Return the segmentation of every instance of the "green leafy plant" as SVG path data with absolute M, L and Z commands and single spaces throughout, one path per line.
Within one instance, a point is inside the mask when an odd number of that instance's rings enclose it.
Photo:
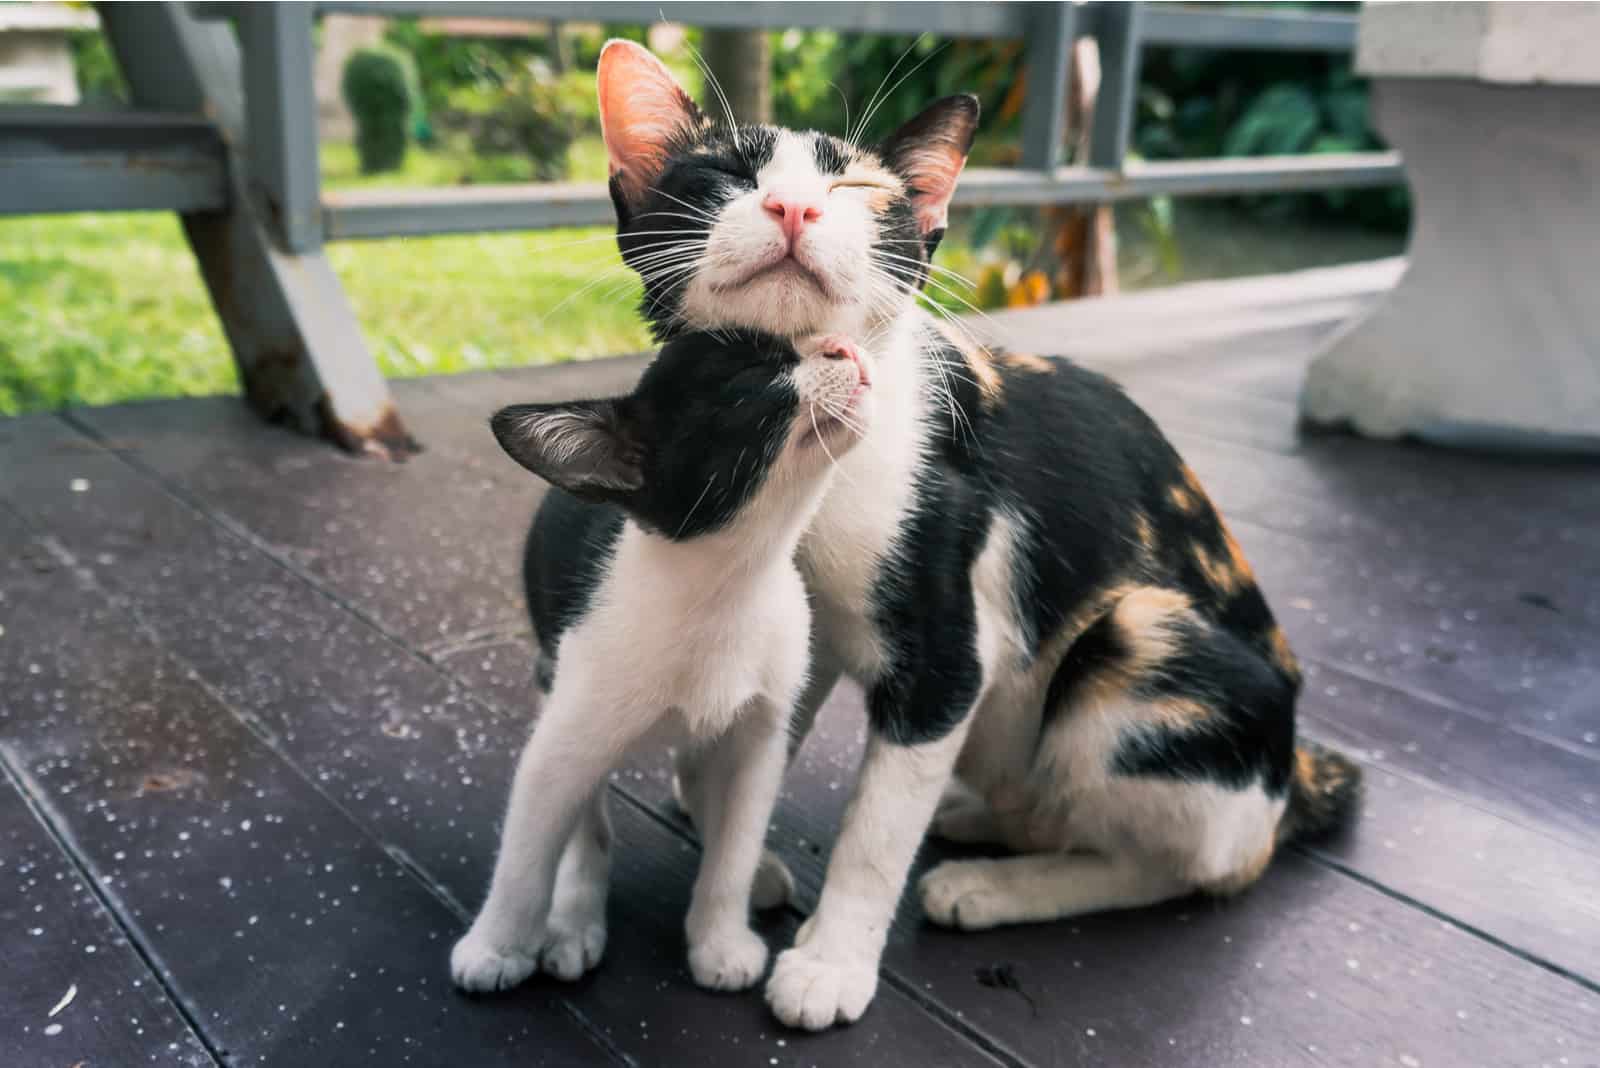
M 445 106 L 434 113 L 441 132 L 469 141 L 474 158 L 472 180 L 493 181 L 557 180 L 568 176 L 568 151 L 577 138 L 599 131 L 593 73 L 575 72 L 556 78 L 537 60 L 515 78 L 499 86 L 460 87 L 451 93 Z
M 1351 72 L 1349 56 L 1296 57 L 1282 54 L 1151 48 L 1145 56 L 1136 125 L 1136 144 L 1142 156 L 1155 159 L 1369 152 L 1384 147 L 1370 124 L 1367 86 Z M 1353 222 L 1392 232 L 1403 232 L 1409 219 L 1409 202 L 1404 187 L 1362 190 L 1331 190 L 1305 194 L 1239 197 L 1233 201 L 1255 213 L 1275 218 L 1298 215 Z
M 363 173 L 372 174 L 397 170 L 404 164 L 416 102 L 415 75 L 405 54 L 389 47 L 381 46 L 356 50 L 345 64 L 341 91 L 357 125 L 356 143 Z

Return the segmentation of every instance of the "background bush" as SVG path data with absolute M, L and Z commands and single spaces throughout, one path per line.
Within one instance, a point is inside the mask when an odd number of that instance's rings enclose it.
M 346 63 L 342 78 L 342 94 L 357 124 L 356 143 L 363 173 L 373 174 L 397 170 L 403 165 L 416 109 L 415 74 L 405 53 L 385 46 L 355 50 Z

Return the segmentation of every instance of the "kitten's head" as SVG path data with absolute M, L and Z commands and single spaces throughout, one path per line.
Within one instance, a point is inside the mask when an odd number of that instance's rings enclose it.
M 657 58 L 637 44 L 614 39 L 601 53 L 598 75 L 600 107 L 623 258 L 645 281 L 644 313 L 660 338 L 685 330 L 738 326 L 791 337 L 824 330 L 860 331 L 903 310 L 926 279 L 928 260 L 945 230 L 950 200 L 977 127 L 978 100 L 966 94 L 936 101 L 879 145 L 863 148 L 827 134 L 760 125 L 727 126 L 704 115 Z
M 870 423 L 874 410 L 871 356 L 848 339 L 818 334 L 789 342 L 770 335 L 695 332 L 669 340 L 631 394 L 617 398 L 505 407 L 490 422 L 501 447 L 516 461 L 554 485 L 584 499 L 618 505 L 648 530 L 678 541 L 700 536 L 752 517 L 781 520 L 813 503 L 833 460 L 852 447 Z

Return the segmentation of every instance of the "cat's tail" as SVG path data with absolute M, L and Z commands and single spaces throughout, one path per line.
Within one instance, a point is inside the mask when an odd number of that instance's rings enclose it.
M 1359 766 L 1343 755 L 1319 745 L 1302 740 L 1296 746 L 1288 791 L 1288 803 L 1279 827 L 1278 837 L 1280 842 L 1312 841 L 1328 837 L 1346 828 L 1356 813 L 1362 791 L 1362 772 Z

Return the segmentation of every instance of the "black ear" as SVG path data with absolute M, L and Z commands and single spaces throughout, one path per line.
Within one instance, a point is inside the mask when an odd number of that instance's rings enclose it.
M 970 94 L 960 94 L 938 100 L 901 126 L 881 144 L 879 151 L 887 165 L 906 181 L 921 233 L 935 242 L 947 225 L 948 207 L 977 130 L 980 109 L 978 98 Z
M 491 419 L 491 427 L 501 446 L 513 459 L 545 480 L 583 499 L 613 502 L 643 486 L 642 451 L 627 430 L 625 415 L 617 400 L 597 400 L 555 404 L 516 405 L 499 410 Z

